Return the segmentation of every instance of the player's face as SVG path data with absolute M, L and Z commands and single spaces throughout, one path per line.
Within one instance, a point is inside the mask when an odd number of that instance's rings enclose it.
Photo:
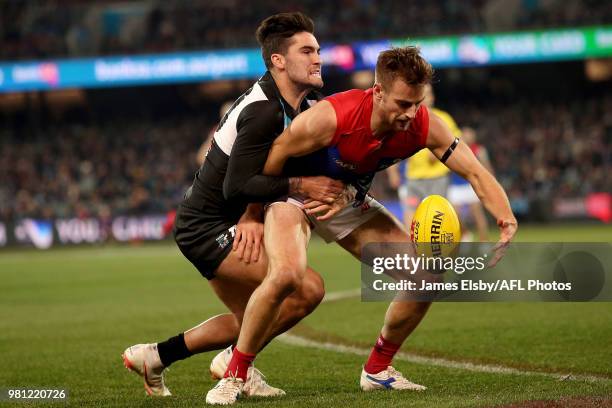
M 381 110 L 383 118 L 386 120 L 388 126 L 396 131 L 406 131 L 415 117 L 417 112 L 425 97 L 425 87 L 422 85 L 410 85 L 397 77 L 390 86 L 384 87 L 378 84 L 374 87 L 379 101 L 378 104 Z
M 291 81 L 301 86 L 311 88 L 321 88 L 323 84 L 321 72 L 321 68 L 320 47 L 315 37 L 311 33 L 305 32 L 300 32 L 291 37 L 291 43 L 285 56 L 285 69 Z

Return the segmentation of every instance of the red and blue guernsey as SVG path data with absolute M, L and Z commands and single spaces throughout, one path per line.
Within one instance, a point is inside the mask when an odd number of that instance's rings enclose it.
M 429 128 L 429 114 L 426 106 L 420 106 L 415 117 L 406 131 L 397 131 L 382 138 L 374 136 L 370 126 L 373 104 L 373 89 L 363 90 L 355 89 L 335 94 L 324 99 L 331 103 L 336 113 L 337 123 L 336 133 L 328 147 L 307 156 L 290 160 L 286 169 L 289 173 L 307 175 L 323 175 L 342 180 L 355 186 L 358 191 L 358 199 L 364 199 L 375 173 L 411 156 L 425 147 Z

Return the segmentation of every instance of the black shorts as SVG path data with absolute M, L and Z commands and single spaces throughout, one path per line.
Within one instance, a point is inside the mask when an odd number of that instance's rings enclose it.
M 235 232 L 235 222 L 218 217 L 211 217 L 200 211 L 181 204 L 177 211 L 173 232 L 176 243 L 183 254 L 198 270 L 208 280 L 215 278 L 214 272 L 231 251 Z

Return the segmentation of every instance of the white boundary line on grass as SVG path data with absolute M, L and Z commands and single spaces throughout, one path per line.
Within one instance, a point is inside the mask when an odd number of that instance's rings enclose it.
M 554 372 L 543 372 L 524 370 L 500 365 L 480 364 L 452 360 L 443 358 L 427 357 L 411 353 L 403 352 L 399 352 L 395 358 L 401 360 L 417 364 L 464 370 L 476 372 L 527 376 L 538 376 L 550 378 L 562 381 L 572 380 L 577 381 L 595 382 L 599 383 L 604 382 L 611 382 L 612 380 L 607 378 L 591 375 L 562 373 Z M 322 342 L 289 333 L 285 333 L 277 338 L 285 343 L 302 347 L 306 347 L 362 356 L 368 356 L 371 350 L 352 346 L 343 345 L 329 342 Z M 328 293 L 321 303 L 341 300 L 359 296 L 361 292 L 360 289 Z
M 321 303 L 325 303 L 329 302 L 342 300 L 356 297 L 361 295 L 361 289 L 351 289 L 349 290 L 326 293 Z

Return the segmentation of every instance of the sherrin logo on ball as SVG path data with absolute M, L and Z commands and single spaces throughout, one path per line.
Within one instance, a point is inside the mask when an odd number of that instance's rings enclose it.
M 419 205 L 414 215 L 411 226 L 410 233 L 411 240 L 416 244 L 417 253 L 435 257 L 444 257 L 451 256 L 461 240 L 461 229 L 458 217 L 454 208 L 449 201 L 439 195 L 432 195 L 425 198 Z

